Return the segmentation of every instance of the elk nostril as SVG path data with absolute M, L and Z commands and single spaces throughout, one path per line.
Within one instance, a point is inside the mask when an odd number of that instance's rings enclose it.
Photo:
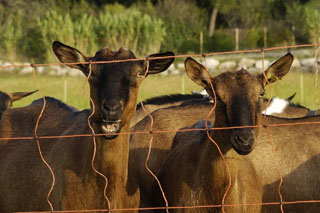
M 103 104 L 103 106 L 102 106 L 104 110 L 105 111 L 110 113 L 114 113 L 120 110 L 121 110 L 121 104 L 119 103 L 105 103 L 107 104 Z
M 245 137 L 236 135 L 235 138 L 235 140 L 239 143 L 240 143 L 244 146 L 249 146 L 251 143 L 251 137 Z
M 112 111 L 112 107 L 108 105 L 104 104 L 106 105 L 103 106 L 104 110 L 108 111 Z

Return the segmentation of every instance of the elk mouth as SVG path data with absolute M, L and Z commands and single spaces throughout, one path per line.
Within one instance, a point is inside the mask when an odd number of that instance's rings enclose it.
M 232 145 L 234 149 L 238 154 L 242 155 L 246 155 L 250 153 L 253 149 L 252 146 L 240 146 L 242 147 L 237 146 L 237 148 L 232 142 Z
M 232 146 L 237 153 L 241 155 L 246 155 L 250 153 L 253 149 L 254 147 L 254 143 L 255 141 L 254 136 L 250 136 L 248 133 L 245 138 L 243 135 L 236 134 L 232 134 L 231 138 L 231 142 Z
M 116 133 L 119 133 L 121 128 L 121 120 L 113 121 L 111 121 L 103 120 L 103 123 L 101 125 L 101 129 L 103 134 L 107 134 L 103 136 L 106 137 L 104 138 L 111 139 L 115 138 L 119 135 Z

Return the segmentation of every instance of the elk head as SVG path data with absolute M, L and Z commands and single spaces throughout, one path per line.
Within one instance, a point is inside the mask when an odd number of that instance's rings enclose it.
M 275 62 L 266 70 L 264 74 L 255 75 L 250 73 L 244 69 L 234 72 L 226 72 L 211 78 L 205 70 L 205 67 L 190 57 L 185 60 L 185 68 L 188 76 L 195 82 L 205 88 L 208 93 L 215 101 L 216 98 L 215 120 L 214 127 L 236 127 L 230 130 L 216 131 L 219 132 L 223 132 L 223 136 L 221 136 L 225 142 L 230 142 L 235 150 L 240 154 L 249 154 L 253 149 L 255 140 L 258 133 L 258 128 L 253 128 L 253 126 L 259 125 L 262 115 L 262 99 L 265 92 L 265 88 L 268 84 L 273 83 L 287 74 L 293 61 L 293 56 L 289 53 L 284 56 Z M 214 90 L 212 90 L 210 82 L 211 82 Z
M 113 51 L 108 48 L 101 49 L 96 53 L 94 57 L 87 57 L 78 50 L 55 40 L 53 44 L 53 50 L 60 61 L 64 63 L 79 63 L 77 64 L 67 64 L 67 66 L 81 70 L 87 77 L 91 69 L 89 78 L 90 94 L 95 110 L 92 120 L 97 128 L 98 133 L 106 134 L 105 137 L 110 139 L 115 138 L 120 131 L 123 126 L 130 126 L 130 120 L 135 112 L 139 86 L 144 77 L 150 74 L 155 74 L 166 70 L 174 61 L 174 57 L 162 59 L 151 59 L 155 57 L 162 57 L 171 56 L 175 55 L 171 52 L 153 54 L 148 56 L 148 62 L 145 60 L 129 60 L 137 58 L 129 49 L 121 48 L 117 51 Z M 109 62 L 114 60 L 127 60 L 120 62 Z M 106 61 L 108 63 L 94 63 Z M 91 65 L 87 62 L 93 62 Z

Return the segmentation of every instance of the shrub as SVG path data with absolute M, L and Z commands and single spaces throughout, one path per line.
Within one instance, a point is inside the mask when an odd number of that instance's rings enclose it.
M 167 51 L 169 50 L 177 53 L 198 52 L 199 52 L 199 35 L 200 31 L 195 30 L 191 27 L 180 22 L 176 22 L 168 20 L 166 20 L 165 27 L 166 25 L 167 32 L 166 37 L 165 35 L 164 41 L 161 45 L 161 51 Z
M 22 36 L 22 17 L 21 15 L 17 15 L 14 19 L 9 19 L 2 25 L 0 25 L 0 32 L 1 30 L 0 37 L 0 53 L 6 57 L 6 59 L 13 60 L 15 60 L 18 53 L 18 49 L 17 48 L 20 40 Z
M 264 47 L 264 34 L 263 30 L 255 29 L 254 28 L 250 30 L 244 42 L 244 45 L 243 49 L 253 49 L 260 48 Z
M 105 13 L 100 14 L 94 27 L 94 31 L 97 36 L 97 44 L 101 46 L 107 46 L 110 48 L 117 49 L 122 46 L 126 47 L 130 49 L 138 55 L 144 55 L 152 52 L 156 52 L 160 50 L 160 46 L 162 42 L 165 35 L 165 27 L 163 22 L 160 18 L 152 17 L 146 14 L 144 14 L 136 9 L 128 9 L 126 10 L 115 13 L 106 11 Z
M 218 52 L 223 51 L 229 51 L 234 50 L 235 45 L 234 42 L 234 37 L 228 34 L 222 32 L 216 31 L 212 37 L 208 37 L 206 36 L 204 40 L 204 51 L 206 52 L 210 52 L 214 51 Z
M 49 11 L 44 17 L 40 17 L 38 18 L 36 23 L 36 27 L 39 31 L 41 37 L 42 43 L 47 49 L 46 53 L 44 57 L 49 61 L 53 59 L 55 57 L 52 53 L 51 46 L 53 41 L 58 40 L 63 42 L 71 46 L 75 46 L 74 35 L 74 24 L 69 14 L 65 14 L 63 15 L 59 13 L 56 11 Z
M 163 0 L 159 1 L 155 9 L 157 15 L 163 19 L 165 23 L 167 33 L 161 46 L 161 51 L 165 51 L 169 50 L 174 52 L 178 54 L 199 52 L 199 33 L 205 29 L 205 25 L 206 13 L 204 10 L 198 8 L 194 1 L 184 0 Z

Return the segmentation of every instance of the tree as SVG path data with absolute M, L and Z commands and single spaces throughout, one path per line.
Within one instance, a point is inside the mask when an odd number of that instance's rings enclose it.
M 290 42 L 294 45 L 296 41 L 300 41 L 303 43 L 307 42 L 309 34 L 308 30 L 308 26 L 306 23 L 306 12 L 305 5 L 298 2 L 291 2 L 285 4 L 286 10 L 286 15 L 285 20 L 291 30 L 292 37 Z
M 305 8 L 306 22 L 310 30 L 310 34 L 312 39 L 312 42 L 316 43 L 320 43 L 320 2 L 315 0 L 307 4 Z
M 208 30 L 208 34 L 210 38 L 213 34 L 214 34 L 218 12 L 224 14 L 228 13 L 231 10 L 236 6 L 236 0 L 210 0 L 210 3 L 212 7 L 212 10 L 210 16 Z

